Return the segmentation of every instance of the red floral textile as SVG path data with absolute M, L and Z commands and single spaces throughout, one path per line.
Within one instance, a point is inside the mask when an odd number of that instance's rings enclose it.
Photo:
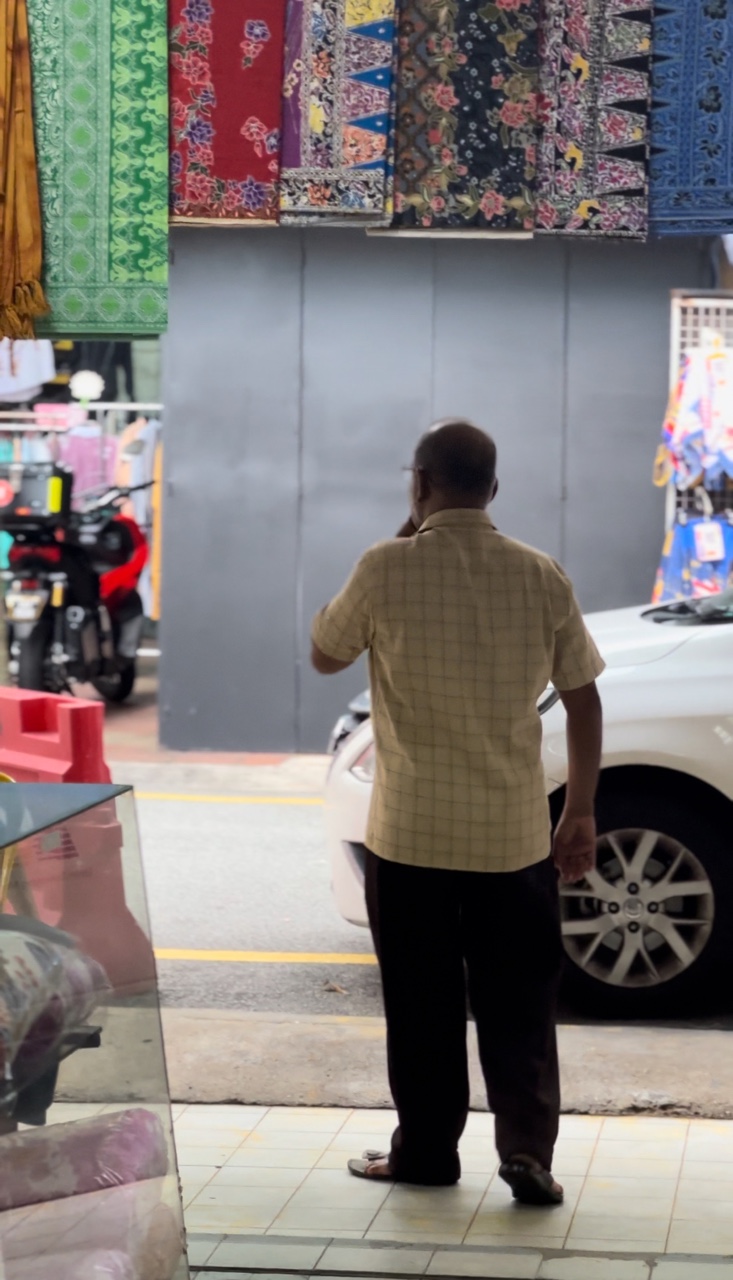
M 278 180 L 280 160 L 281 93 L 286 0 L 175 0 L 169 0 L 171 141 L 171 216 L 177 222 L 276 221 L 278 214 Z

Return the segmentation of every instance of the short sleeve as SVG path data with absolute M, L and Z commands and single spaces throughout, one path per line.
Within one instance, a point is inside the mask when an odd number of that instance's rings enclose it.
M 323 654 L 338 661 L 348 663 L 355 661 L 371 644 L 373 633 L 373 606 L 377 573 L 374 554 L 368 552 L 357 564 L 350 578 L 340 593 L 315 618 L 312 628 L 312 641 Z
M 569 692 L 592 683 L 605 670 L 605 664 L 586 626 L 571 583 L 560 567 L 556 566 L 557 577 L 553 591 L 554 637 L 554 651 L 552 673 L 552 683 L 559 692 Z

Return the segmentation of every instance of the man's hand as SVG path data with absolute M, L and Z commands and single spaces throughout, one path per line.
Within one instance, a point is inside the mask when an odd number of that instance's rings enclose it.
M 553 855 L 563 883 L 572 884 L 581 880 L 596 866 L 596 825 L 594 815 L 594 804 L 600 768 L 602 740 L 602 707 L 596 686 L 594 682 L 573 691 L 559 691 L 567 714 L 568 776 L 565 807 L 555 834 Z
M 555 865 L 560 873 L 562 884 L 573 884 L 580 881 L 596 867 L 596 821 L 592 814 L 581 816 L 565 811 L 561 817 L 555 832 L 553 848 L 553 857 Z

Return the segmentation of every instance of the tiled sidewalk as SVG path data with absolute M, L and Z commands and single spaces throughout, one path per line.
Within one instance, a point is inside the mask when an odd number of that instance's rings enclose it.
M 541 1210 L 516 1206 L 498 1177 L 490 1116 L 472 1114 L 462 1148 L 464 1177 L 455 1189 L 435 1190 L 374 1184 L 353 1179 L 346 1173 L 346 1159 L 368 1147 L 385 1148 L 394 1120 L 388 1112 L 193 1106 L 176 1108 L 176 1133 L 193 1265 L 293 1272 L 396 1273 L 543 1278 L 550 1280 L 724 1280 L 733 1278 L 733 1123 L 643 1118 L 564 1117 L 554 1170 L 567 1192 L 563 1207 Z

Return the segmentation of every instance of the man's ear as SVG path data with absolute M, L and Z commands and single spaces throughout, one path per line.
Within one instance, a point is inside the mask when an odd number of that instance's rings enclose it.
M 494 482 L 493 488 L 490 500 L 492 503 L 496 498 L 499 491 L 499 481 L 497 477 Z
M 431 484 L 427 472 L 418 467 L 415 472 L 415 495 L 418 504 L 424 504 L 431 497 Z

